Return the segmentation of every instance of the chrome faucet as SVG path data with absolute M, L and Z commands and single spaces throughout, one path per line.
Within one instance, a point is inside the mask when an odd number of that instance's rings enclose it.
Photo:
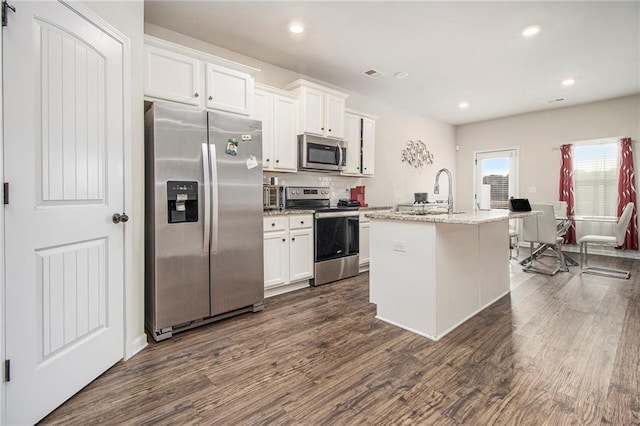
M 439 178 L 442 172 L 444 172 L 447 174 L 449 183 L 448 192 L 448 217 L 452 219 L 453 211 L 453 207 L 452 184 L 452 176 L 450 171 L 445 168 L 441 168 L 437 173 L 435 180 L 434 190 L 434 194 L 439 194 Z

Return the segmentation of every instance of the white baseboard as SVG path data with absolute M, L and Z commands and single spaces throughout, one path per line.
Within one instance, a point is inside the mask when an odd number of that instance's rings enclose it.
M 142 335 L 141 335 L 132 340 L 130 344 L 126 347 L 124 361 L 129 359 L 144 349 L 148 344 L 146 335 L 143 331 Z
M 308 287 L 310 286 L 309 280 L 305 280 L 286 284 L 273 287 L 265 288 L 264 295 L 265 299 L 271 297 L 293 291 Z

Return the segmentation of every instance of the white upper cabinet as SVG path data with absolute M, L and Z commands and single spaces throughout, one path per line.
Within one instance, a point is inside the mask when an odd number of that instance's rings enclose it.
M 344 175 L 370 177 L 374 175 L 375 145 L 375 121 L 378 117 L 356 111 L 348 110 L 345 115 L 345 140 L 347 144 L 347 159 L 346 166 L 340 173 Z
M 254 79 L 248 74 L 209 63 L 206 63 L 206 108 L 226 111 L 244 115 L 249 115 L 253 109 L 254 93 Z
M 342 171 L 342 174 L 349 175 L 359 175 L 361 172 L 360 168 L 361 166 L 361 117 L 362 116 L 350 113 L 345 113 L 345 135 L 344 139 L 346 146 L 346 164 Z
M 144 84 L 144 91 L 145 95 L 155 98 L 174 101 L 194 105 L 200 105 L 201 97 L 199 91 L 201 86 L 200 75 L 200 61 L 194 58 L 169 51 L 151 46 L 144 46 L 145 75 Z
M 303 80 L 297 80 L 286 87 L 297 94 L 299 100 L 298 111 L 298 133 L 306 133 L 338 139 L 344 139 L 344 119 L 346 99 L 349 95 Z
M 375 122 L 372 118 L 366 117 L 362 117 L 362 174 L 368 176 L 374 176 L 375 143 Z
M 310 88 L 306 88 L 301 91 L 303 95 L 300 100 L 300 119 L 299 133 L 312 133 L 320 136 L 324 135 L 324 102 L 325 96 L 323 92 Z
M 263 122 L 263 169 L 270 171 L 284 171 L 293 172 L 297 171 L 297 134 L 296 130 L 297 112 L 297 99 L 293 94 L 274 88 L 256 83 L 254 111 L 252 117 Z
M 346 98 L 329 94 L 325 94 L 325 124 L 326 136 L 340 139 L 344 139 L 345 112 Z
M 145 36 L 145 70 L 144 93 L 148 99 L 162 99 L 244 115 L 251 115 L 254 101 L 254 80 L 252 74 L 259 72 L 259 70 L 150 36 Z

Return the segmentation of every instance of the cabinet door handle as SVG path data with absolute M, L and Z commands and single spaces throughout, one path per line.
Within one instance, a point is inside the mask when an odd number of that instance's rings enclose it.
M 302 224 L 304 224 L 304 221 L 299 222 Z
M 331 132 L 333 130 L 331 128 L 327 131 Z
M 272 225 L 272 227 L 275 226 L 275 223 L 272 223 L 271 227 Z
M 295 241 L 295 238 L 292 238 L 292 241 Z
M 320 129 L 324 131 L 324 127 L 320 127 L 322 128 Z
M 286 242 L 286 239 L 284 238 L 282 238 L 282 242 Z
M 199 93 L 197 91 L 194 95 L 196 98 L 199 97 Z
M 209 100 L 213 100 L 213 97 L 211 96 L 208 97 Z
M 276 160 L 276 163 L 279 163 L 279 160 Z
M 266 162 L 269 162 L 271 160 L 268 158 L 267 157 Z

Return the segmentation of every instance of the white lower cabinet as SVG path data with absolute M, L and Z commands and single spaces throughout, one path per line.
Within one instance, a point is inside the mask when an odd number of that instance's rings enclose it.
M 370 223 L 368 219 L 365 223 L 360 222 L 359 235 L 359 263 L 361 266 L 369 263 L 370 257 Z
M 284 215 L 264 218 L 264 267 L 265 297 L 267 297 L 308 286 L 308 280 L 313 278 L 313 245 L 314 241 L 313 228 L 313 215 Z
M 265 288 L 280 285 L 287 282 L 289 273 L 288 269 L 289 263 L 289 246 L 287 238 L 287 232 L 283 230 L 281 231 L 264 232 L 264 280 Z

